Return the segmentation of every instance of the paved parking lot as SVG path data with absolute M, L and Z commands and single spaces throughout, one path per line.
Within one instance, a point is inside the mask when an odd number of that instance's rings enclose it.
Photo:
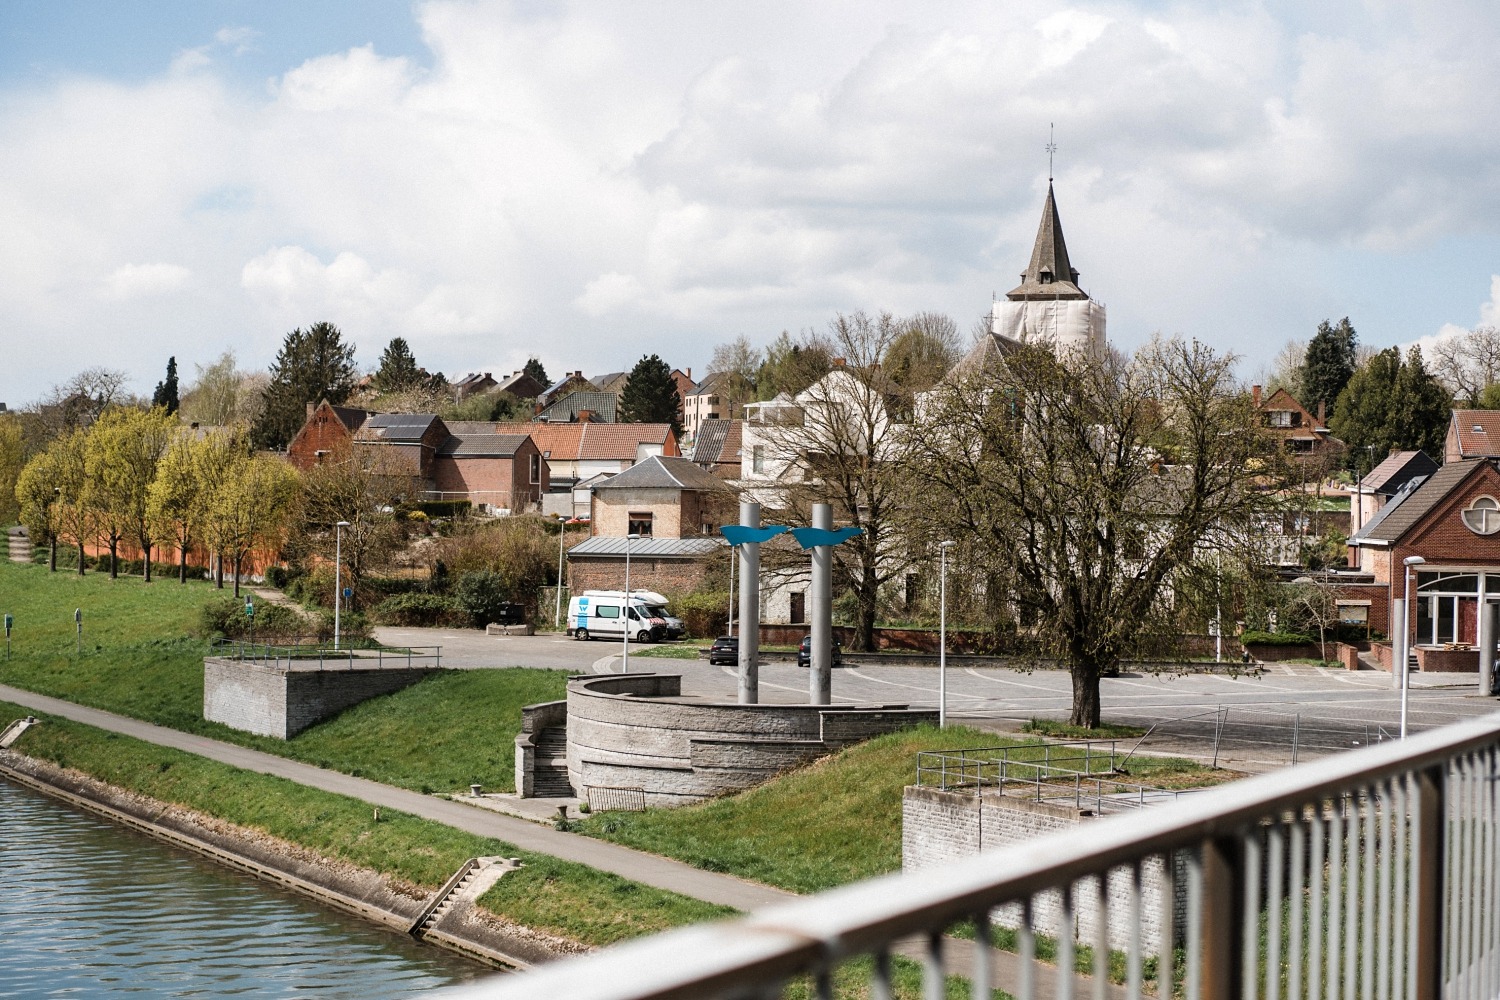
M 1388 675 L 1372 671 L 1353 672 L 1303 665 L 1269 664 L 1256 674 L 1235 677 L 1216 673 L 1127 675 L 1102 681 L 1104 720 L 1155 728 L 1144 749 L 1209 756 L 1217 740 L 1221 761 L 1253 769 L 1395 736 L 1399 730 L 1399 694 Z M 949 720 L 997 731 L 1012 731 L 1031 718 L 1065 719 L 1071 702 L 1071 680 L 1064 671 L 1023 671 L 950 665 L 947 679 Z M 444 664 L 460 668 L 523 666 L 598 673 L 621 671 L 621 647 L 605 641 L 577 642 L 562 636 L 498 637 L 463 630 L 381 629 L 378 636 L 387 643 L 442 646 Z M 935 666 L 858 664 L 858 654 L 846 654 L 847 665 L 833 673 L 834 703 L 937 705 L 939 673 Z M 1409 730 L 1416 731 L 1500 710 L 1497 699 L 1475 695 L 1473 675 L 1414 675 L 1409 696 Z M 631 656 L 630 669 L 682 673 L 684 694 L 718 700 L 734 700 L 738 688 L 735 667 L 711 667 L 704 661 Z M 807 672 L 789 662 L 766 662 L 760 668 L 762 702 L 797 702 L 806 700 Z

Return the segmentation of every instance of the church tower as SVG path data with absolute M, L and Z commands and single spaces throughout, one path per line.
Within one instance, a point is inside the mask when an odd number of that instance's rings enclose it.
M 1072 267 L 1065 242 L 1050 178 L 1049 187 L 1029 265 L 1021 277 L 1023 282 L 992 306 L 990 332 L 996 337 L 1014 344 L 1043 341 L 1051 343 L 1059 353 L 1081 351 L 1097 355 L 1105 349 L 1106 310 L 1078 287 L 1079 271 Z

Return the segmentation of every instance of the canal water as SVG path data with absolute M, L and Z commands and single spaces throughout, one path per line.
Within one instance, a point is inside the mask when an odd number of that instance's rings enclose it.
M 135 993 L 147 997 L 246 996 L 348 998 L 410 994 L 472 979 L 488 971 L 465 960 L 347 916 L 0 780 L 0 998 L 62 994 L 89 997 Z

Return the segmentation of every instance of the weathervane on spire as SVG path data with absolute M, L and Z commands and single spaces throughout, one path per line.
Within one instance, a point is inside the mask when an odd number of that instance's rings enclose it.
M 1053 156 L 1057 150 L 1057 146 L 1053 140 L 1054 134 L 1055 123 L 1049 123 L 1049 141 L 1045 148 L 1049 158 L 1049 185 L 1053 180 Z

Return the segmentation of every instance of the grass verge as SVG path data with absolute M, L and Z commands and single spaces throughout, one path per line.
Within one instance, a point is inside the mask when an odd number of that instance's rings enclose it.
M 44 724 L 28 731 L 15 749 L 28 755 L 79 770 L 107 783 L 257 830 L 330 858 L 373 870 L 430 891 L 439 887 L 466 858 L 485 855 L 520 857 L 526 867 L 504 877 L 479 900 L 481 906 L 516 923 L 597 946 L 668 928 L 731 915 L 733 911 L 545 855 L 522 851 L 505 842 L 468 834 L 439 823 L 384 809 L 377 823 L 369 804 L 57 718 L 42 716 Z M 8 720 L 28 713 L 18 706 L 0 703 L 0 716 Z
M 580 832 L 677 859 L 707 870 L 726 872 L 805 894 L 898 870 L 901 866 L 902 789 L 915 781 L 915 755 L 921 751 L 1013 746 L 1041 748 L 1040 741 L 998 738 L 995 734 L 960 726 L 942 729 L 928 726 L 877 737 L 741 793 L 694 806 L 637 813 L 599 813 L 580 822 Z M 1198 786 L 1237 777 L 1233 772 L 1213 771 L 1182 759 L 1138 758 L 1131 761 L 1132 781 L 1181 787 Z

